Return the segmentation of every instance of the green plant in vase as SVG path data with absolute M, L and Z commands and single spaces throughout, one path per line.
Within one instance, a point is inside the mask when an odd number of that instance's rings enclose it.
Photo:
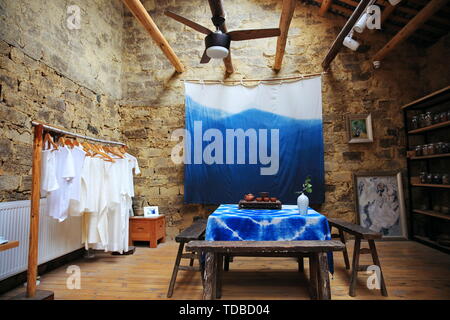
M 307 176 L 302 186 L 302 191 L 297 192 L 295 193 L 300 194 L 298 198 L 297 199 L 297 204 L 299 209 L 299 213 L 302 214 L 307 214 L 309 203 L 309 198 L 304 194 L 307 193 L 312 193 L 312 189 L 311 178 L 310 176 Z

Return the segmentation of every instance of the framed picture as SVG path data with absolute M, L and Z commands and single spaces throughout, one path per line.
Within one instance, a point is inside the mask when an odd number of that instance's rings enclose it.
M 373 142 L 373 138 L 372 121 L 370 114 L 363 114 L 361 115 L 348 115 L 347 118 L 348 143 L 369 143 Z
M 383 172 L 381 173 L 357 173 L 353 175 L 354 181 L 355 198 L 356 205 L 357 221 L 360 225 L 376 232 L 380 232 L 385 239 L 407 239 L 407 228 L 401 172 Z
M 143 208 L 144 212 L 144 217 L 152 217 L 159 216 L 159 213 L 158 206 L 148 206 Z

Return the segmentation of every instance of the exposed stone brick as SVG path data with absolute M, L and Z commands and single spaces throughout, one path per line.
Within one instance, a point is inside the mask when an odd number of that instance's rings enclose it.
M 351 161 L 355 160 L 357 161 L 361 161 L 364 153 L 362 152 L 344 152 L 343 155 L 344 160 L 351 160 Z

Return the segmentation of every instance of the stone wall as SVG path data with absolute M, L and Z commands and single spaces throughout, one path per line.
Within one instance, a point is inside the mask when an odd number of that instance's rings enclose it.
M 0 39 L 22 49 L 24 53 L 35 59 L 43 62 L 63 75 L 75 81 L 96 92 L 107 94 L 118 99 L 121 95 L 121 85 L 120 81 L 121 71 L 123 8 L 121 1 L 100 0 L 90 1 L 70 1 L 66 0 L 50 1 L 44 0 L 22 1 L 0 0 Z M 71 5 L 77 5 L 80 9 L 80 29 L 69 29 L 67 20 L 72 14 L 66 10 Z
M 121 139 L 117 99 L 121 94 L 120 75 L 121 71 L 122 33 L 122 17 L 123 8 L 120 2 L 102 0 L 81 2 L 81 30 L 69 30 L 66 25 L 66 11 L 69 1 L 0 1 L 0 193 L 0 201 L 5 201 L 29 199 L 31 183 L 32 143 L 31 120 L 38 120 L 83 134 L 111 139 Z
M 137 193 L 146 196 L 152 205 L 159 205 L 168 218 L 168 235 L 172 236 L 189 223 L 195 214 L 206 215 L 213 211 L 214 206 L 183 206 L 183 165 L 173 165 L 170 159 L 171 148 L 176 144 L 168 139 L 174 128 L 184 127 L 184 93 L 182 79 L 224 79 L 224 67 L 222 61 L 214 61 L 200 66 L 199 61 L 204 47 L 203 35 L 171 19 L 167 19 L 163 12 L 168 9 L 208 27 L 212 27 L 209 8 L 206 1 L 194 0 L 187 1 L 147 1 L 143 3 L 187 69 L 183 74 L 174 74 L 174 69 L 129 11 L 125 13 L 123 97 L 120 108 L 123 132 L 132 150 L 138 156 L 144 173 L 137 181 Z M 399 47 L 384 61 L 382 69 L 374 70 L 369 59 L 390 39 L 380 32 L 366 32 L 357 38 L 362 44 L 371 47 L 364 53 L 356 53 L 344 48 L 333 63 L 331 72 L 323 76 L 323 105 L 325 152 L 326 201 L 320 209 L 323 213 L 355 221 L 352 173 L 366 171 L 405 170 L 405 137 L 403 131 L 403 116 L 399 107 L 421 95 L 423 90 L 421 81 L 412 80 L 418 78 L 420 60 L 424 52 L 407 43 Z M 276 38 L 234 42 L 231 50 L 235 72 L 230 79 L 282 77 L 290 75 L 320 72 L 322 59 L 345 22 L 344 18 L 330 14 L 325 17 L 318 16 L 318 8 L 299 2 L 291 25 L 282 69 L 277 75 L 271 68 L 275 57 Z M 225 3 L 228 30 L 248 28 L 268 28 L 278 26 L 282 1 L 229 0 Z M 372 113 L 375 141 L 371 144 L 347 144 L 345 118 L 347 114 L 366 113 Z
M 450 55 L 450 34 L 445 35 L 437 42 L 426 50 L 426 59 L 423 59 L 421 66 L 421 80 L 424 81 L 425 89 L 424 87 L 426 93 L 430 93 L 450 85 L 450 63 L 449 59 Z

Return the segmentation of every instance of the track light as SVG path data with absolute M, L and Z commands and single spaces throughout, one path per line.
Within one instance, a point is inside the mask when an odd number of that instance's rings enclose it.
M 350 34 L 346 36 L 343 42 L 343 45 L 348 48 L 354 51 L 356 51 L 358 48 L 360 44 L 356 40 L 352 39 L 352 33 L 350 33 Z
M 394 6 L 401 2 L 401 0 L 388 0 L 391 5 Z
M 366 25 L 368 17 L 367 13 L 363 13 L 357 22 L 354 26 L 354 30 L 359 33 L 362 33 L 366 27 Z

